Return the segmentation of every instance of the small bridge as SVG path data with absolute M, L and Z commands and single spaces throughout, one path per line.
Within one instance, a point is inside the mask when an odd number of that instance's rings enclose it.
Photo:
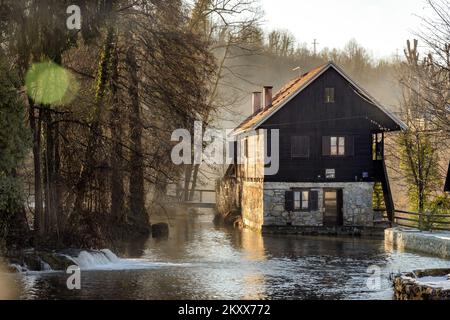
M 215 208 L 216 204 L 215 195 L 216 191 L 214 190 L 200 189 L 195 189 L 194 191 L 193 189 L 194 196 L 192 200 L 185 201 L 181 201 L 182 205 L 187 207 L 202 208 Z M 204 195 L 208 195 L 213 193 L 213 197 L 209 197 Z M 200 195 L 198 196 L 200 197 L 195 197 L 196 194 Z M 210 199 L 210 198 L 214 198 L 215 199 Z
M 199 189 L 189 190 L 188 196 L 184 196 L 184 192 L 180 189 L 176 189 L 174 194 L 168 194 L 169 197 L 173 199 L 172 203 L 181 205 L 185 207 L 192 208 L 216 208 L 216 191 L 211 189 Z

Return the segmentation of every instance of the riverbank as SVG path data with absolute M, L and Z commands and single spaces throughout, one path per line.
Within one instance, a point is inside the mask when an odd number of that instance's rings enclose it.
M 409 250 L 428 254 L 448 259 L 450 256 L 450 232 L 427 232 L 405 227 L 397 227 L 395 228 L 390 228 L 385 230 L 385 242 L 389 245 L 398 250 Z

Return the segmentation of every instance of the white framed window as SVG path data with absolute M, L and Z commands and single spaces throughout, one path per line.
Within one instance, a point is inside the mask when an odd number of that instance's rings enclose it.
M 308 210 L 309 208 L 309 202 L 310 194 L 309 196 L 310 191 L 308 190 L 296 190 L 292 193 L 294 193 L 294 209 L 295 211 Z
M 330 139 L 330 155 L 333 156 L 344 156 L 345 154 L 345 137 L 341 136 L 331 136 Z
M 309 207 L 309 191 L 302 191 L 302 198 L 301 196 L 302 200 L 301 209 L 303 210 L 307 210 Z

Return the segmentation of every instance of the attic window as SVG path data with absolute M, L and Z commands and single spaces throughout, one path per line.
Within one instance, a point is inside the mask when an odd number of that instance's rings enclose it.
M 334 103 L 335 101 L 335 88 L 325 88 L 325 103 Z

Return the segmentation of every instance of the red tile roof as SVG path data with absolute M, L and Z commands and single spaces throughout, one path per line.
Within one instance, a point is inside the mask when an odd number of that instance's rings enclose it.
M 301 76 L 290 81 L 284 86 L 274 95 L 272 105 L 266 108 L 261 109 L 259 112 L 251 115 L 242 122 L 233 132 L 235 134 L 239 134 L 251 129 L 255 129 L 260 123 L 271 116 L 274 112 L 280 108 L 299 92 L 306 87 L 325 71 L 330 67 L 333 67 L 355 86 L 362 95 L 388 115 L 391 119 L 399 125 L 399 127 L 405 129 L 406 125 L 402 121 L 398 119 L 382 106 L 365 91 L 355 83 L 338 67 L 333 62 L 329 62 L 309 71 Z
M 280 106 L 312 79 L 323 71 L 329 64 L 326 64 L 311 70 L 299 77 L 294 79 L 289 82 L 284 86 L 273 96 L 273 100 L 272 105 L 266 108 L 261 109 L 258 113 L 251 115 L 240 124 L 234 131 L 237 132 L 245 131 L 252 128 L 258 122 L 263 119 L 269 114 Z

